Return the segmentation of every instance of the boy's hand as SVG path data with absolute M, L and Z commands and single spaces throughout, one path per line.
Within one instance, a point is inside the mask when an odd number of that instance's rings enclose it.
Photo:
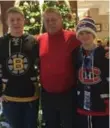
M 3 96 L 0 97 L 0 102 L 4 102 L 2 101 L 8 102 L 6 98 Z

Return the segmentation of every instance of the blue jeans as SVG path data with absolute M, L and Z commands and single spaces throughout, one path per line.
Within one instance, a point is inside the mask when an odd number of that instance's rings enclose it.
M 3 102 L 3 113 L 5 117 L 6 117 L 12 128 L 37 128 L 37 122 L 38 112 L 39 100 L 37 100 L 35 101 L 22 103 L 20 102 Z

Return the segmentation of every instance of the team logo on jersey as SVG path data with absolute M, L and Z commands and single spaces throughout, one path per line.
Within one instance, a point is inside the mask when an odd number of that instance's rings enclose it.
M 18 54 L 15 54 L 8 58 L 7 65 L 9 72 L 14 75 L 23 75 L 26 71 L 27 73 L 27 71 L 29 67 L 29 65 L 28 58 L 24 55 L 20 53 L 16 53 Z
M 18 46 L 20 41 L 20 39 L 18 38 L 14 38 L 13 37 L 12 42 L 14 42 L 14 46 Z
M 95 66 L 92 70 L 91 68 L 87 74 L 86 69 L 82 68 L 80 68 L 78 73 L 80 82 L 84 84 L 89 84 L 87 85 L 96 84 L 100 82 L 101 82 L 101 77 L 100 76 L 101 72 L 100 69 L 96 68 Z

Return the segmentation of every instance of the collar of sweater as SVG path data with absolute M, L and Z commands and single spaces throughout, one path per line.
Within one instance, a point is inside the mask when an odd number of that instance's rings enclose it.
M 63 31 L 65 30 L 62 29 L 57 32 L 53 34 L 48 33 L 49 37 L 50 37 L 54 38 L 55 36 L 55 38 L 63 35 Z

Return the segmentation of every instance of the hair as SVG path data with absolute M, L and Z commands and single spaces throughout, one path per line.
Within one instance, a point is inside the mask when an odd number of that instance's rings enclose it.
M 8 14 L 13 13 L 18 13 L 24 17 L 24 14 L 22 10 L 18 7 L 12 7 L 8 9 L 7 12 L 7 17 L 8 15 Z
M 54 13 L 60 17 L 62 17 L 60 13 L 57 9 L 50 7 L 46 9 L 45 10 L 43 14 L 43 16 L 48 13 Z

